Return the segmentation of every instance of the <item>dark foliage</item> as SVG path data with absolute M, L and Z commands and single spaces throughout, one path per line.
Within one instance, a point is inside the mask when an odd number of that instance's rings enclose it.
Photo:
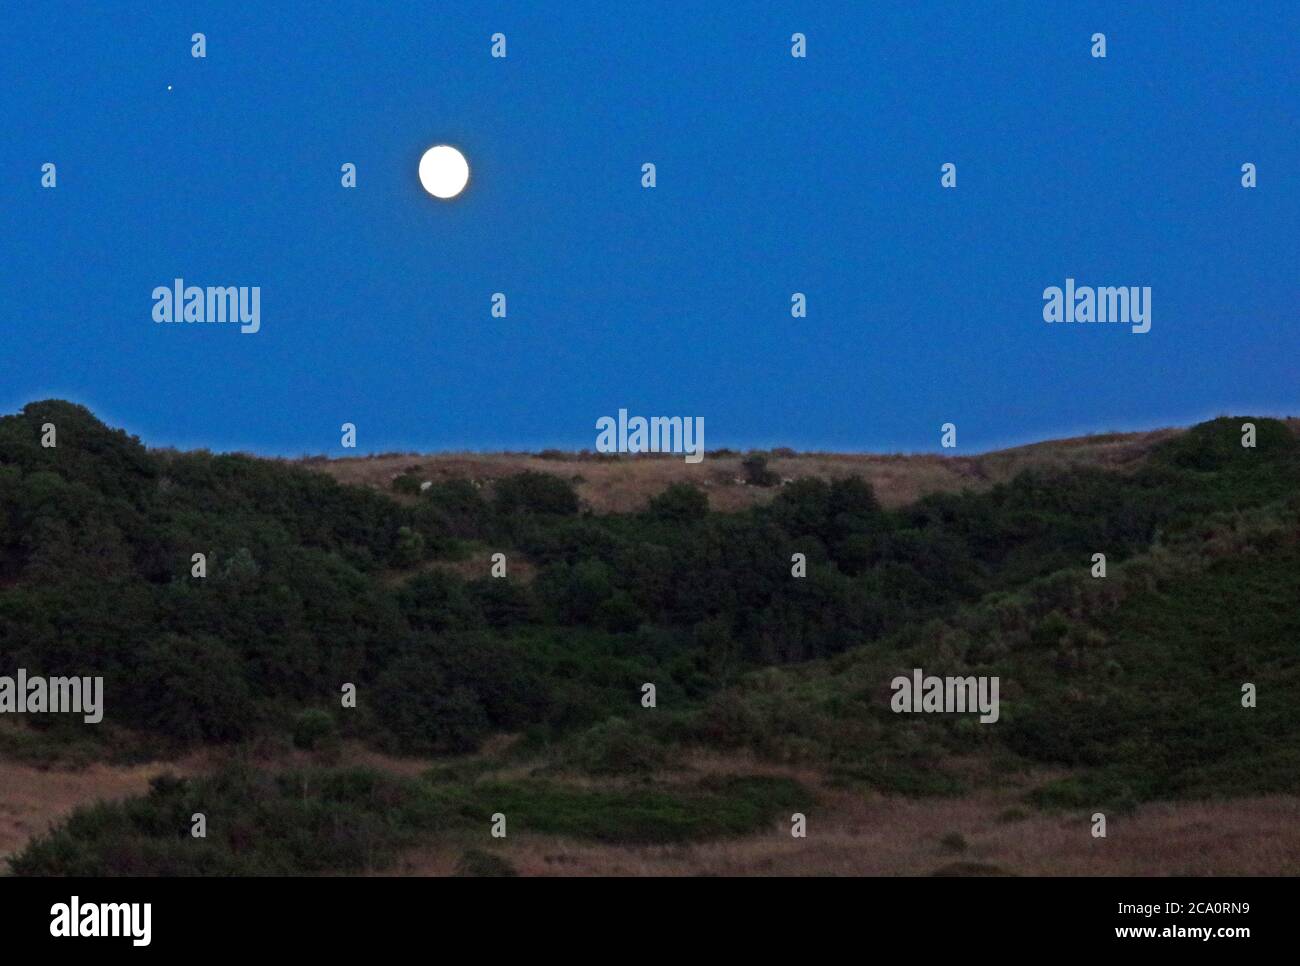
M 80 407 L 51 400 L 0 420 L 0 659 L 35 674 L 104 675 L 108 719 L 175 744 L 237 740 L 267 732 L 293 735 L 305 709 L 337 706 L 341 686 L 355 683 L 364 711 L 347 732 L 405 751 L 461 752 L 495 730 L 587 727 L 626 713 L 644 680 L 688 698 L 706 696 L 747 669 L 831 656 L 1066 567 L 1081 567 L 1099 547 L 1116 563 L 1149 547 L 1156 536 L 1193 529 L 1208 513 L 1262 505 L 1296 490 L 1300 460 L 1295 437 L 1283 424 L 1259 419 L 1257 448 L 1240 446 L 1240 420 L 1215 420 L 1167 442 L 1134 474 L 1079 470 L 1052 476 L 1029 472 L 988 492 L 929 497 L 898 512 L 885 511 L 862 480 L 801 481 L 785 486 L 769 506 L 738 514 L 710 513 L 701 490 L 676 485 L 653 499 L 643 514 L 584 515 L 569 481 L 533 471 L 495 481 L 488 500 L 468 481 L 438 482 L 407 504 L 281 463 L 236 456 L 151 452 Z M 537 567 L 536 580 L 467 579 L 432 563 L 454 554 L 464 540 L 520 553 Z M 1063 723 L 1056 740 L 1080 761 L 1090 754 L 1087 740 L 1073 741 Z M 807 577 L 790 576 L 794 553 L 807 555 Z M 57 426 L 57 447 L 40 445 L 45 423 Z M 206 555 L 206 577 L 191 575 L 195 553 Z

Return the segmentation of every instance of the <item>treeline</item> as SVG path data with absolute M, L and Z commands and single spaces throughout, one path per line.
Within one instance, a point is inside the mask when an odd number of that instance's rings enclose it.
M 929 497 L 899 511 L 884 510 L 865 481 L 801 480 L 783 487 L 770 506 L 733 514 L 710 513 L 704 492 L 682 484 L 667 489 L 639 513 L 597 516 L 585 511 L 568 481 L 527 472 L 499 481 L 487 493 L 462 480 L 435 484 L 408 504 L 279 462 L 204 453 L 153 452 L 73 404 L 50 400 L 0 420 L 0 673 L 105 676 L 106 725 L 178 744 L 333 731 L 409 752 L 465 752 L 493 730 L 522 731 L 537 742 L 629 712 L 644 681 L 656 682 L 662 701 L 699 702 L 751 669 L 834 655 L 1066 567 L 1085 567 L 1095 551 L 1117 562 L 1219 511 L 1263 505 L 1296 490 L 1300 467 L 1296 438 L 1283 423 L 1257 419 L 1257 446 L 1243 449 L 1239 419 L 1205 423 L 1157 448 L 1138 472 L 1027 473 L 986 493 Z M 448 564 L 485 549 L 532 565 L 535 579 L 462 578 Z M 49 717 L 32 721 L 54 741 L 84 739 L 85 727 Z M 343 713 L 339 688 L 357 686 L 358 707 Z M 191 576 L 194 553 L 206 554 L 206 577 Z M 56 427 L 57 446 L 41 446 L 44 425 Z M 806 557 L 806 577 L 792 577 L 795 554 Z

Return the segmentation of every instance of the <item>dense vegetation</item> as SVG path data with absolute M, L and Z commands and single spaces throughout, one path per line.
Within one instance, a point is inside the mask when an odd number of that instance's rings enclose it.
M 145 756 L 195 745 L 277 739 L 314 749 L 346 737 L 405 754 L 464 754 L 498 731 L 524 734 L 514 753 L 593 775 L 639 775 L 668 766 L 686 746 L 748 747 L 767 757 L 821 763 L 847 782 L 907 793 L 956 791 L 972 779 L 943 769 L 945 756 L 977 752 L 1004 769 L 1042 763 L 1072 767 L 1075 776 L 1034 792 L 1040 806 L 1297 788 L 1297 639 L 1300 592 L 1300 444 L 1285 424 L 1257 418 L 1258 446 L 1241 447 L 1241 419 L 1213 420 L 1158 446 L 1135 472 L 1026 473 L 987 492 L 933 497 L 887 512 L 862 480 L 803 480 L 781 487 L 771 505 L 736 514 L 711 513 L 701 490 L 674 485 L 637 514 L 590 515 L 564 479 L 525 472 L 482 491 L 464 480 L 437 484 L 401 502 L 289 465 L 237 456 L 150 451 L 73 404 L 43 401 L 0 421 L 0 673 L 105 676 L 105 724 L 89 728 L 73 715 L 28 715 L 28 727 L 0 729 L 0 752 L 32 758 Z M 280 809 L 306 808 L 358 836 L 329 868 L 365 868 L 416 832 L 474 813 L 474 785 L 462 802 L 437 782 L 393 784 L 397 815 L 370 816 L 370 776 L 329 778 L 310 799 L 280 793 L 288 779 L 224 778 L 200 789 L 211 798 L 249 803 L 251 827 L 266 830 Z M 106 861 L 83 846 L 108 828 L 137 837 L 191 807 L 184 788 L 165 787 L 139 802 L 90 810 L 26 854 L 17 868 L 76 870 Z M 1003 720 L 996 728 L 949 716 L 892 716 L 887 681 L 914 666 L 938 674 L 989 673 L 1003 677 Z M 183 860 L 165 842 L 130 852 L 143 870 L 315 869 L 309 848 L 239 857 L 226 842 Z M 535 567 L 534 580 L 459 577 L 465 559 L 488 550 Z M 1267 696 L 1248 716 L 1240 710 L 1238 686 L 1250 680 Z M 331 820 L 330 780 L 347 790 L 348 821 Z M 1105 552 L 1112 573 L 1103 581 L 1088 576 L 1093 553 Z M 514 805 L 573 791 L 535 784 Z M 659 708 L 641 709 L 641 683 L 656 683 Z M 690 806 L 675 799 L 644 807 L 673 815 Z M 357 685 L 357 708 L 340 707 L 343 684 Z M 57 426 L 58 447 L 41 447 L 42 424 Z M 207 577 L 190 575 L 194 553 L 207 554 Z M 807 555 L 807 577 L 791 577 L 794 553 Z M 612 800 L 580 814 L 619 814 Z M 760 810 L 721 831 L 751 827 Z
M 400 851 L 432 835 L 463 838 L 470 861 L 484 854 L 468 843 L 480 840 L 497 812 L 528 831 L 592 840 L 638 844 L 675 844 L 734 836 L 754 831 L 808 801 L 805 791 L 788 779 L 755 776 L 705 780 L 684 787 L 607 790 L 571 787 L 543 781 L 469 783 L 440 780 L 435 772 L 419 778 L 400 778 L 363 768 L 318 769 L 272 774 L 239 762 L 208 778 L 193 781 L 160 775 L 147 796 L 122 803 L 103 803 L 77 811 L 58 834 L 39 839 L 11 864 L 16 874 L 102 875 L 106 874 L 225 875 L 361 872 L 388 867 Z M 194 814 L 213 815 L 219 822 L 219 833 L 197 839 L 190 834 Z

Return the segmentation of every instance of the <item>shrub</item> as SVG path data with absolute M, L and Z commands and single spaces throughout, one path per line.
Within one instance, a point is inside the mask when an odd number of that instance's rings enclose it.
M 397 492 L 408 495 L 418 495 L 421 491 L 421 480 L 418 476 L 407 473 L 403 473 L 392 480 L 392 489 Z
M 317 709 L 308 709 L 298 714 L 293 721 L 293 745 L 302 750 L 324 750 L 338 737 L 334 720 L 327 712 Z
M 956 853 L 960 853 L 965 852 L 968 847 L 967 839 L 960 832 L 951 832 L 946 834 L 941 838 L 940 843 L 941 847 L 946 851 Z
M 425 550 L 425 540 L 421 533 L 407 526 L 403 526 L 399 528 L 391 562 L 398 567 L 409 567 L 418 563 L 423 559 Z
M 379 718 L 394 738 L 398 750 L 408 753 L 464 753 L 474 750 L 487 731 L 489 722 L 485 711 L 476 694 L 468 688 L 451 684 L 434 659 L 427 655 L 411 654 L 395 662 L 376 680 L 375 697 Z
M 636 727 L 625 719 L 612 719 L 591 729 L 578 740 L 572 761 L 587 772 L 595 775 L 612 774 L 646 774 L 663 766 L 667 760 L 667 751 L 642 728 Z
M 126 684 L 124 705 L 134 722 L 184 743 L 193 743 L 207 740 L 226 741 L 244 737 L 254 725 L 249 691 L 240 662 L 231 648 L 222 641 L 207 636 L 192 638 L 177 634 L 165 634 L 142 647 L 137 668 Z
M 457 863 L 455 875 L 466 877 L 510 877 L 517 876 L 518 872 L 510 862 L 497 854 L 478 849 L 470 849 L 463 853 Z
M 754 453 L 745 457 L 741 464 L 747 484 L 763 487 L 769 487 L 777 485 L 780 481 L 779 475 L 768 469 L 766 455 Z
M 704 491 L 689 483 L 674 483 L 661 493 L 650 500 L 648 510 L 651 517 L 660 520 L 675 523 L 688 523 L 702 520 L 708 513 L 708 498 Z
M 577 515 L 579 508 L 579 501 L 576 493 L 569 482 L 550 474 L 531 471 L 526 471 L 496 481 L 494 489 L 495 504 L 499 512 L 505 514 L 529 513 L 568 516 Z

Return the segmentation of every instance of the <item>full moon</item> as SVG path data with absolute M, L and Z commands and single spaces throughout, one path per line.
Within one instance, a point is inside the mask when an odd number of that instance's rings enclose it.
M 448 145 L 436 145 L 425 152 L 419 163 L 419 177 L 422 185 L 430 194 L 440 199 L 451 199 L 463 191 L 469 179 L 469 166 L 463 154 L 455 148 Z

